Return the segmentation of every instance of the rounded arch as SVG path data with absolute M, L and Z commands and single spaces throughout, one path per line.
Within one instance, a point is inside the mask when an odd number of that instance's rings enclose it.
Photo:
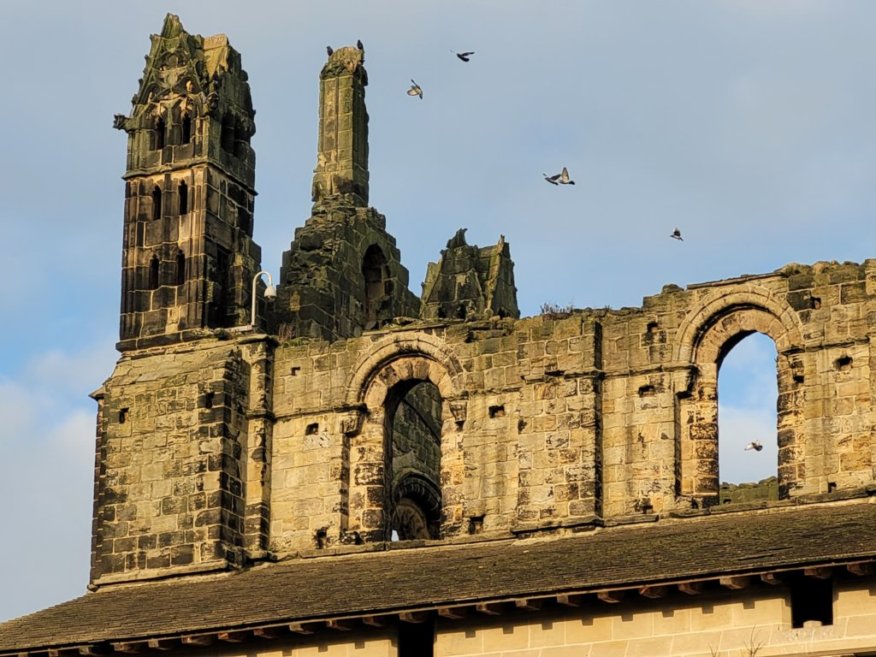
M 405 337 L 390 335 L 380 340 L 354 365 L 347 387 L 345 402 L 350 406 L 366 403 L 366 395 L 373 400 L 375 393 L 379 397 L 380 388 L 374 389 L 375 380 L 382 385 L 382 400 L 393 384 L 392 379 L 398 381 L 415 378 L 432 382 L 437 387 L 443 399 L 455 399 L 462 396 L 462 367 L 454 353 L 440 339 L 428 334 Z
M 675 360 L 682 362 L 703 362 L 704 353 L 700 349 L 711 330 L 727 321 L 741 322 L 739 326 L 750 325 L 750 329 L 739 328 L 749 332 L 760 331 L 770 336 L 775 342 L 779 353 L 783 353 L 796 346 L 802 346 L 802 340 L 799 320 L 790 305 L 762 286 L 746 284 L 743 289 L 730 292 L 725 288 L 717 288 L 710 291 L 683 319 L 677 332 L 678 338 Z
M 679 326 L 676 356 L 679 362 L 694 365 L 695 373 L 676 399 L 679 420 L 677 451 L 677 493 L 706 505 L 717 503 L 719 487 L 718 371 L 725 356 L 739 341 L 755 332 L 764 334 L 772 339 L 780 356 L 776 362 L 776 374 L 780 397 L 776 433 L 778 452 L 777 471 L 780 497 L 785 497 L 797 486 L 801 470 L 797 467 L 802 457 L 799 448 L 803 427 L 797 397 L 790 395 L 780 396 L 794 387 L 793 363 L 788 355 L 803 344 L 798 318 L 787 302 L 764 287 L 747 284 L 735 288 L 721 287 L 709 290 Z
M 453 535 L 461 529 L 463 515 L 462 494 L 463 453 L 460 429 L 465 416 L 465 401 L 461 386 L 462 369 L 457 359 L 440 340 L 433 336 L 420 334 L 407 336 L 389 335 L 368 350 L 353 369 L 347 388 L 347 404 L 364 409 L 364 422 L 355 434 L 350 434 L 348 499 L 346 529 L 355 532 L 365 541 L 389 539 L 397 503 L 404 499 L 423 510 L 422 517 L 432 537 Z M 395 415 L 400 399 L 422 382 L 430 383 L 437 391 L 434 403 L 441 413 L 435 413 L 437 441 L 428 467 L 419 474 L 431 473 L 435 488 L 434 495 L 422 495 L 427 489 L 421 486 L 406 489 L 412 496 L 398 495 L 400 479 L 392 475 L 404 475 L 404 469 L 393 472 Z

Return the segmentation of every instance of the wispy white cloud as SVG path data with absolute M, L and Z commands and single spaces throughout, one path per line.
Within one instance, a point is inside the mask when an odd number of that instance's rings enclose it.
M 90 526 L 96 406 L 86 395 L 111 369 L 113 357 L 110 346 L 103 342 L 87 347 L 79 352 L 66 352 L 58 349 L 36 354 L 13 376 L 5 375 L 0 381 L 0 418 L 4 419 L 0 439 L 7 467 L 0 486 L 4 499 L 15 499 L 17 503 L 7 505 L 4 522 L 13 540 L 0 541 L 0 582 L 5 590 L 16 590 L 16 595 L 0 596 L 0 619 L 14 617 L 83 594 L 87 583 L 90 546 Z

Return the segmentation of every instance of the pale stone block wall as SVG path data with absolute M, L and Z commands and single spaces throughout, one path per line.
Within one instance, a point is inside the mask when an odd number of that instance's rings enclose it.
M 835 595 L 833 626 L 791 629 L 791 610 L 786 597 L 780 592 L 755 593 L 673 605 L 657 602 L 618 605 L 619 609 L 605 607 L 509 617 L 493 622 L 474 620 L 438 625 L 434 657 L 488 656 L 493 657 L 651 657 L 655 655 L 701 657 L 766 657 L 800 654 L 846 654 L 873 650 L 876 646 L 876 590 L 843 584 Z

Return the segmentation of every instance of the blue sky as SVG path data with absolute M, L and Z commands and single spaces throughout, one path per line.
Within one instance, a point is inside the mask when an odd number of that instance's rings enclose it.
M 0 0 L 0 53 L 4 66 L 0 211 L 4 250 L 0 265 L 0 439 L 7 465 L 0 492 L 8 502 L 0 558 L 0 620 L 82 594 L 87 579 L 95 405 L 87 396 L 112 370 L 118 319 L 125 135 L 111 129 L 113 113 L 128 113 L 152 34 L 160 30 L 165 12 L 178 13 L 188 31 L 206 35 L 224 31 L 243 56 L 257 110 L 256 241 L 263 247 L 263 266 L 276 275 L 295 228 L 309 216 L 317 121 L 317 79 L 326 47 L 365 41 L 369 79 L 371 204 L 386 215 L 417 293 L 427 265 L 459 227 L 467 227 L 469 243 L 491 244 L 503 233 L 510 244 L 523 314 L 535 314 L 543 302 L 581 307 L 634 306 L 669 282 L 681 285 L 776 269 L 789 262 L 860 261 L 875 254 L 872 242 L 876 163 L 875 3 L 864 0 L 771 0 L 627 2 L 497 0 L 284 2 L 209 0 L 131 2 Z M 722 434 L 774 438 L 773 345 L 746 339 L 731 354 L 722 373 Z M 541 178 L 567 165 L 577 186 L 552 187 Z M 423 101 L 404 94 L 411 77 L 424 88 Z M 450 50 L 475 50 L 471 63 L 458 62 Z M 759 477 L 761 472 L 742 465 L 738 477 Z M 668 239 L 675 225 L 683 230 L 685 243 Z

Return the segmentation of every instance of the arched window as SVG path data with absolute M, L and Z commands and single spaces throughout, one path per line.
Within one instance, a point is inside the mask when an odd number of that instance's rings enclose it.
M 766 335 L 755 332 L 727 342 L 718 368 L 718 461 L 721 503 L 750 502 L 767 499 L 778 499 L 777 465 L 778 457 L 777 428 L 777 403 L 778 397 L 776 355 L 775 343 Z
M 185 283 L 186 274 L 185 270 L 186 260 L 184 253 L 180 249 L 177 254 L 176 261 L 176 284 L 181 285 Z
M 190 143 L 192 138 L 192 119 L 187 113 L 183 115 L 181 125 L 181 143 L 186 144 Z
M 178 186 L 178 209 L 180 216 L 188 213 L 189 204 L 188 203 L 188 188 L 185 182 L 181 181 Z
M 387 400 L 387 411 L 390 453 L 386 454 L 386 471 L 389 475 L 389 527 L 391 538 L 399 540 L 426 539 L 439 539 L 441 516 L 440 464 L 441 456 L 440 444 L 442 420 L 441 415 L 442 399 L 436 386 L 428 381 L 413 380 L 400 383 L 393 388 Z
M 159 286 L 159 260 L 157 256 L 153 256 L 150 262 L 148 280 L 148 286 L 150 290 L 156 290 Z
M 152 193 L 152 218 L 157 219 L 161 218 L 162 214 L 162 194 L 161 190 L 158 186 L 154 186 Z
M 154 142 L 156 151 L 157 150 L 163 149 L 165 145 L 165 139 L 166 125 L 163 118 L 158 118 L 155 123 L 155 135 Z
M 364 256 L 362 266 L 362 273 L 364 284 L 364 312 L 363 325 L 366 330 L 379 327 L 382 319 L 382 311 L 387 309 L 390 304 L 391 281 L 388 280 L 389 272 L 386 259 L 381 249 L 376 245 L 371 245 L 367 250 Z

